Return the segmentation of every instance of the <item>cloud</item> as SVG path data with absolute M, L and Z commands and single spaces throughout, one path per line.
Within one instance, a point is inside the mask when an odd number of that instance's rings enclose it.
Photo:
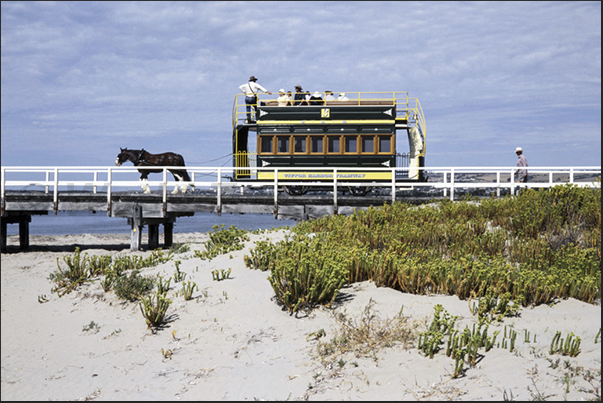
M 453 166 L 465 152 L 472 155 L 476 164 L 503 163 L 508 157 L 502 148 L 518 143 L 540 145 L 544 164 L 566 161 L 563 147 L 592 146 L 588 158 L 574 157 L 574 163 L 600 164 L 601 3 L 597 2 L 41 2 L 2 2 L 2 164 L 83 162 L 66 158 L 76 148 L 96 149 L 84 163 L 101 165 L 114 158 L 114 148 L 148 140 L 147 148 L 187 147 L 193 161 L 207 161 L 213 155 L 230 153 L 231 109 L 239 85 L 255 74 L 271 92 L 299 84 L 310 91 L 408 91 L 421 102 L 428 123 L 428 163 Z M 55 157 L 33 157 L 26 144 L 45 142 L 57 153 Z M 580 127 L 579 133 L 569 140 L 568 127 Z M 206 147 L 212 140 L 217 147 Z

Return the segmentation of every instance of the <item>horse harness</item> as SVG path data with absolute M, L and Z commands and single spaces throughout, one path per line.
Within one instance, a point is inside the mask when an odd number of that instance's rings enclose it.
M 135 166 L 140 164 L 140 163 L 144 161 L 142 158 L 143 154 L 144 156 L 145 151 L 146 150 L 142 149 L 137 156 L 135 162 L 134 160 L 134 164 Z

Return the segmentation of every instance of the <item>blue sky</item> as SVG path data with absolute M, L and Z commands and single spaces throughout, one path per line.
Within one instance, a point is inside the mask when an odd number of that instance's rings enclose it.
M 522 146 L 531 166 L 601 166 L 601 2 L 168 2 L 31 2 L 1 1 L 1 157 L 3 166 L 112 166 L 120 147 L 141 148 L 157 153 L 171 150 L 184 155 L 188 166 L 231 166 L 231 110 L 238 87 L 254 74 L 270 92 L 300 84 L 309 91 L 406 91 L 421 102 L 427 123 L 426 166 L 515 166 L 515 146 Z M 397 148 L 407 152 L 407 143 Z

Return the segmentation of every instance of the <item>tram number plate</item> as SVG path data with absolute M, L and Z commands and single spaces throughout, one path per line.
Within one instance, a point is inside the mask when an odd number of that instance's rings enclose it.
M 330 109 L 328 108 L 322 108 L 321 111 L 321 118 L 330 118 Z

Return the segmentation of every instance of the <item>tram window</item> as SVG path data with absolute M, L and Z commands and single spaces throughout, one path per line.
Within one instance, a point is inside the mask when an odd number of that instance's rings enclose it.
M 391 137 L 389 136 L 379 136 L 379 152 L 382 153 L 390 153 L 391 151 Z
M 329 137 L 328 140 L 328 152 L 331 153 L 340 153 L 340 138 L 338 137 Z
M 277 139 L 277 152 L 282 153 L 289 153 L 289 140 L 290 140 L 289 136 L 278 136 Z
M 312 137 L 311 140 L 311 152 L 314 153 L 323 153 L 323 138 L 321 137 Z
M 295 137 L 294 140 L 294 152 L 297 153 L 306 153 L 306 138 L 304 137 Z
M 261 153 L 273 153 L 273 150 L 272 146 L 273 142 L 273 138 L 271 137 L 262 137 L 261 140 Z
M 365 153 L 373 153 L 374 151 L 374 140 L 373 136 L 362 136 L 362 152 Z
M 356 153 L 357 151 L 357 137 L 355 136 L 346 136 L 345 139 L 345 152 L 348 153 Z

